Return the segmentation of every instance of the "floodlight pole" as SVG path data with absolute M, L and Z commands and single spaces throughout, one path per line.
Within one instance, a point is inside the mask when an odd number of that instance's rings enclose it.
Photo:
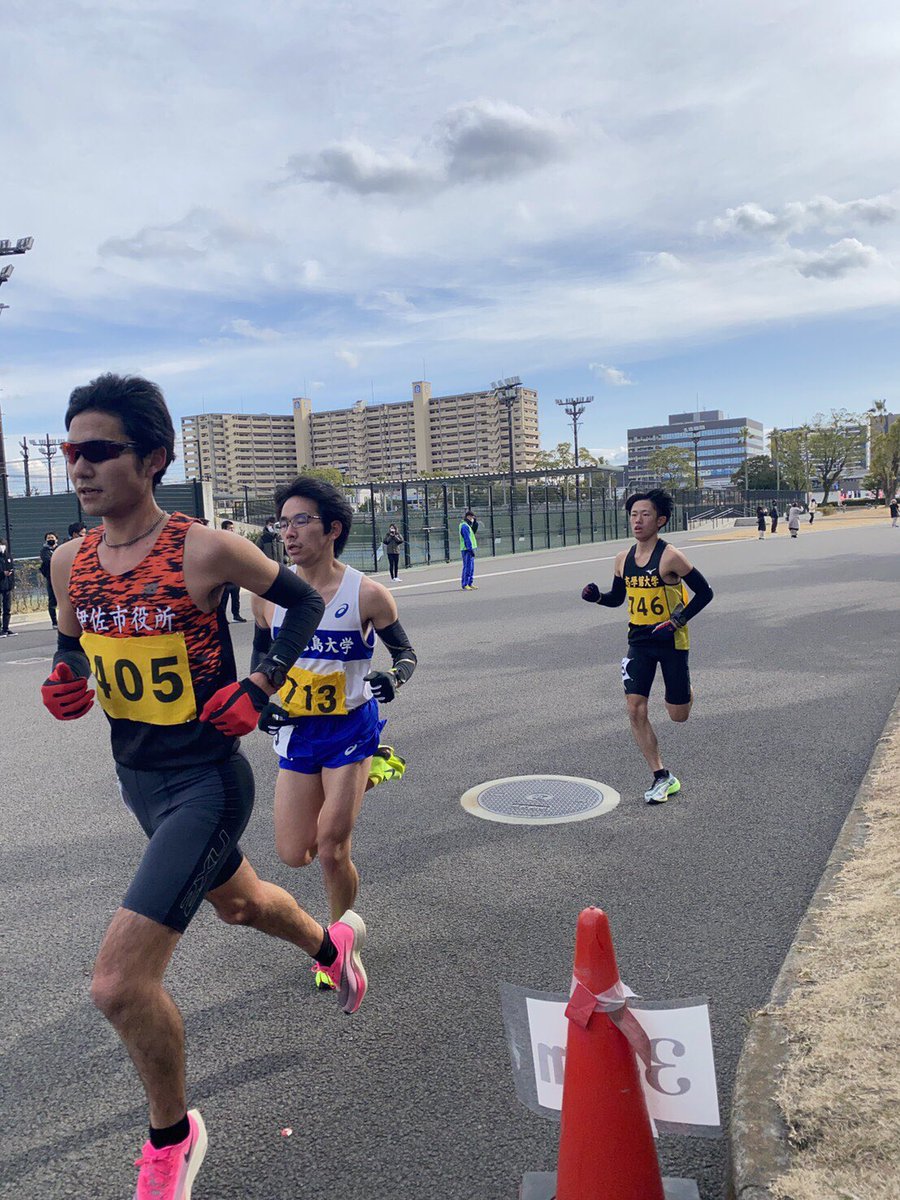
M 515 503 L 514 498 L 515 474 L 512 408 L 518 397 L 521 386 L 521 379 L 516 376 L 492 382 L 492 389 L 499 402 L 506 407 L 508 432 L 509 457 L 510 495 L 511 552 L 516 553 L 515 512 Z
M 693 425 L 685 429 L 685 433 L 689 436 L 693 443 L 694 447 L 694 462 L 695 490 L 699 490 L 698 448 L 705 425 Z

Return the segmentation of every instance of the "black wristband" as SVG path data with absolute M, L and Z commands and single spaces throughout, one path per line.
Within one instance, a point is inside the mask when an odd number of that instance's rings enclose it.
M 57 649 L 53 658 L 52 663 L 54 670 L 59 663 L 64 662 L 68 665 L 76 678 L 86 679 L 90 677 L 91 671 L 89 660 L 82 647 L 79 637 L 73 637 L 58 630 L 57 641 Z

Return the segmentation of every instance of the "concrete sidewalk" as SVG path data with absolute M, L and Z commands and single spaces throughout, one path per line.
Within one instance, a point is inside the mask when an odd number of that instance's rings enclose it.
M 900 1025 L 897 979 L 900 962 L 900 814 L 893 789 L 900 764 L 900 701 L 898 697 L 817 889 L 765 1007 L 753 1016 L 737 1072 L 731 1122 L 732 1196 L 738 1200 L 888 1200 L 900 1195 L 900 1076 L 896 1056 Z

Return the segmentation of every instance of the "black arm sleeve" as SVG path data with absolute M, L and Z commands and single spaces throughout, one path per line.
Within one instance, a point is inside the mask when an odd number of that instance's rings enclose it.
M 325 610 L 324 604 L 319 594 L 303 580 L 284 566 L 280 564 L 278 576 L 262 598 L 286 609 L 285 619 L 269 651 L 258 665 L 282 666 L 286 669 L 292 667 L 316 630 Z
M 393 669 L 398 679 L 398 686 L 402 686 L 412 675 L 417 664 L 417 657 L 409 642 L 408 638 L 398 620 L 381 629 L 376 629 L 377 634 L 391 654 L 393 665 Z
M 694 594 L 681 613 L 681 622 L 686 623 L 701 611 L 713 598 L 713 591 L 703 575 L 697 568 L 693 568 L 682 579 Z
M 81 645 L 79 638 L 70 636 L 58 630 L 57 649 L 53 659 L 54 670 L 59 663 L 64 662 L 69 666 L 76 678 L 89 678 L 91 674 L 89 661 Z
M 615 575 L 612 587 L 610 591 L 606 593 L 601 593 L 600 597 L 597 603 L 603 606 L 610 607 L 619 607 L 624 603 L 626 596 L 626 589 L 624 580 L 621 576 Z
M 250 663 L 250 675 L 258 669 L 260 663 L 272 646 L 272 638 L 270 628 L 255 626 Z

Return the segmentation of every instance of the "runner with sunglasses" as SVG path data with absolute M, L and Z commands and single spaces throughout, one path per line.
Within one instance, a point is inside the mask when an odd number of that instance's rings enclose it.
M 95 691 L 109 721 L 113 754 L 122 795 L 149 839 L 137 872 L 103 939 L 93 974 L 91 997 L 122 1038 L 144 1086 L 150 1109 L 150 1136 L 141 1153 L 135 1200 L 187 1200 L 206 1149 L 206 1131 L 198 1110 L 187 1110 L 182 1019 L 162 980 L 177 943 L 205 897 L 225 922 L 252 927 L 298 946 L 330 974 L 345 1013 L 357 1010 L 368 986 L 359 955 L 366 929 L 356 914 L 348 911 L 326 929 L 311 918 L 285 890 L 260 880 L 240 850 L 239 840 L 253 808 L 254 784 L 249 765 L 239 749 L 239 738 L 257 727 L 258 716 L 315 630 L 324 607 L 314 588 L 261 553 L 252 543 L 159 508 L 153 492 L 175 455 L 172 421 L 158 386 L 138 377 L 103 376 L 72 392 L 65 420 L 70 440 L 63 444 L 70 477 L 84 512 L 103 521 L 85 537 L 63 544 L 50 561 L 59 606 L 58 650 L 41 698 L 58 720 L 79 719 L 93 707 Z M 248 678 L 237 681 L 228 627 L 217 611 L 225 580 L 234 581 L 278 606 L 283 615 L 278 636 Z
M 316 589 L 325 603 L 325 613 L 314 636 L 301 651 L 277 697 L 273 697 L 260 718 L 260 727 L 274 734 L 274 749 L 279 759 L 274 806 L 276 849 L 283 862 L 302 868 L 319 856 L 332 913 L 338 915 L 355 903 L 360 878 L 350 856 L 352 833 L 375 762 L 391 766 L 392 750 L 378 745 L 385 722 L 380 718 L 378 702 L 389 703 L 414 672 L 417 658 L 398 619 L 396 602 L 386 587 L 338 560 L 351 530 L 352 510 L 337 487 L 304 475 L 276 493 L 275 503 L 284 544 L 297 576 Z M 258 595 L 251 600 L 256 623 L 254 655 L 268 654 L 271 639 L 279 637 L 285 612 L 278 602 Z M 392 655 L 392 670 L 371 670 L 376 633 Z M 332 987 L 331 976 L 317 962 L 313 968 L 318 987 Z M 393 756 L 397 766 L 402 772 L 403 760 Z

